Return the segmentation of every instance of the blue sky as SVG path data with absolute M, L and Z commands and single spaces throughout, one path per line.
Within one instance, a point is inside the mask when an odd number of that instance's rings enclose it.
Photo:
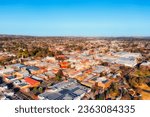
M 150 0 L 0 0 L 0 34 L 11 34 L 26 35 L 49 36 L 150 36 Z

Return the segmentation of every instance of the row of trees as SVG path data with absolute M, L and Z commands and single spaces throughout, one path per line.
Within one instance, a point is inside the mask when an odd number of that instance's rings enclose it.
M 11 57 L 13 56 L 9 57 L 4 57 L 4 59 L 0 60 L 0 65 L 5 65 L 10 63 L 15 57 Z
M 32 56 L 37 57 L 41 57 L 52 56 L 52 58 L 55 54 L 55 52 L 47 50 L 49 49 L 47 48 L 36 47 L 34 48 L 33 49 L 29 51 L 28 49 L 23 49 L 25 50 L 21 49 L 19 50 L 17 54 L 17 57 L 19 58 L 23 57 L 21 58 L 26 58 Z

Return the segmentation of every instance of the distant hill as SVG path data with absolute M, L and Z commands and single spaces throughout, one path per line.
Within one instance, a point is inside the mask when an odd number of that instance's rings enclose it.
M 101 39 L 116 40 L 150 40 L 150 37 L 84 37 L 86 36 L 82 37 L 70 36 L 36 36 L 22 35 L 14 35 L 0 34 L 0 39 L 7 39 L 5 40 L 10 39 L 32 39 L 30 38 L 35 39 L 33 38 L 37 39 L 35 38 L 41 39 L 45 39 L 43 38 L 49 39 L 47 38 L 52 39 L 89 39 L 90 40 Z

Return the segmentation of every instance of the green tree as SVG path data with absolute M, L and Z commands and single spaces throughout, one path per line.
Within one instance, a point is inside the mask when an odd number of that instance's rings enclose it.
M 63 80 L 62 79 L 63 73 L 61 69 L 57 72 L 56 77 L 56 79 L 59 81 Z

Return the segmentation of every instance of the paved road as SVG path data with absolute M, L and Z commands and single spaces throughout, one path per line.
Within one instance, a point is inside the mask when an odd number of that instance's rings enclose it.
M 141 89 L 145 92 L 150 93 L 150 90 Z
M 16 96 L 21 98 L 23 100 L 34 100 L 29 96 L 28 96 L 23 93 L 19 91 L 20 92 L 17 92 Z

